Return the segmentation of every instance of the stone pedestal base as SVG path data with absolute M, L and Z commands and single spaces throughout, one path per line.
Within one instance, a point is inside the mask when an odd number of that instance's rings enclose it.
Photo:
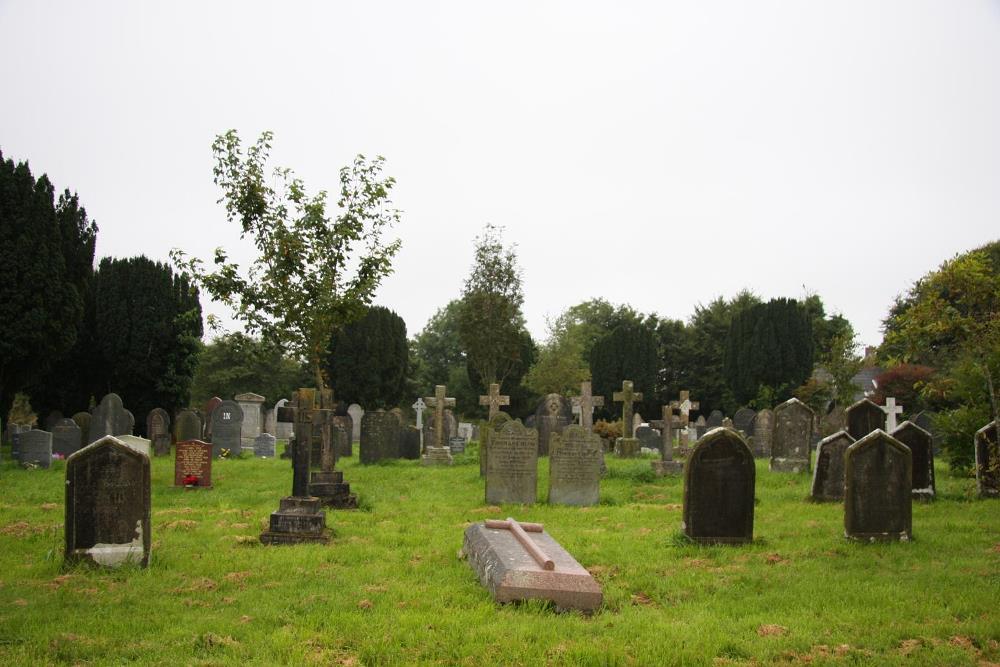
M 320 508 L 320 499 L 313 497 L 289 497 L 281 498 L 279 510 L 271 514 L 269 530 L 261 534 L 260 541 L 265 544 L 293 544 L 313 542 L 328 543 L 329 539 L 325 531 L 325 513 Z
M 309 487 L 310 495 L 320 499 L 320 503 L 324 506 L 339 509 L 357 509 L 357 498 L 355 494 L 350 493 L 350 485 L 343 482 L 343 474 L 340 470 L 330 472 L 312 472 Z
M 809 472 L 809 461 L 805 459 L 779 458 L 772 458 L 770 461 L 770 469 L 772 472 L 793 473 Z
M 621 458 L 635 458 L 638 454 L 640 450 L 640 440 L 636 438 L 617 438 L 615 442 L 615 454 Z
M 449 447 L 427 447 L 422 458 L 422 465 L 453 465 L 453 460 L 451 452 Z
M 655 473 L 659 477 L 683 474 L 684 466 L 683 462 L 671 460 L 669 461 L 660 460 L 658 461 L 652 461 L 651 466 Z

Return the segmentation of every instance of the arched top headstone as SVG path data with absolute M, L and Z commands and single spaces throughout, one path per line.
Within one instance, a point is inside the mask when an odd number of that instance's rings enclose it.
M 743 543 L 753 541 L 754 498 L 756 470 L 752 450 L 736 430 L 720 427 L 711 430 L 697 442 L 685 465 L 684 486 L 683 528 L 686 535 L 694 541 L 704 543 Z
M 925 500 L 932 499 L 936 496 L 936 485 L 934 473 L 933 455 L 933 436 L 927 431 L 911 421 L 904 421 L 890 434 L 910 449 L 912 457 L 912 490 L 914 497 Z
M 133 433 L 134 417 L 125 409 L 121 397 L 114 393 L 109 393 L 103 397 L 100 403 L 95 409 L 91 418 L 89 438 L 92 443 L 106 436 L 130 435 Z
M 844 458 L 846 450 L 855 441 L 846 431 L 842 430 L 821 440 L 817 447 L 816 464 L 814 471 L 810 497 L 818 501 L 834 501 L 844 499 Z

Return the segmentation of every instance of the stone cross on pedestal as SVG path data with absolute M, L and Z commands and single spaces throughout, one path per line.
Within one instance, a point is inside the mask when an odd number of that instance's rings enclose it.
M 896 417 L 901 414 L 903 410 L 903 406 L 896 404 L 896 399 L 893 397 L 887 397 L 885 406 L 881 409 L 886 413 L 886 431 L 891 434 L 897 427 L 897 421 Z
M 650 425 L 661 430 L 661 460 L 651 462 L 653 469 L 661 476 L 672 473 L 680 473 L 683 469 L 683 464 L 673 460 L 673 435 L 675 427 L 679 427 L 682 421 L 681 417 L 673 414 L 674 408 L 670 405 L 662 405 L 662 419 L 651 421 Z
M 671 409 L 678 410 L 681 422 L 680 425 L 681 428 L 687 428 L 689 421 L 690 410 L 698 410 L 700 406 L 699 402 L 690 400 L 690 392 L 686 390 L 679 391 L 679 400 L 670 402 Z
M 613 401 L 622 403 L 623 437 L 629 438 L 634 437 L 634 433 L 630 433 L 632 427 L 633 417 L 633 403 L 643 400 L 643 396 L 641 392 L 634 392 L 633 387 L 633 382 L 629 380 L 623 380 L 622 385 L 622 391 L 613 393 Z
M 593 412 L 595 407 L 603 407 L 604 403 L 604 396 L 592 396 L 592 385 L 590 381 L 585 381 L 581 383 L 581 396 L 571 398 L 573 413 L 580 415 L 580 425 L 589 431 L 593 429 Z
M 436 385 L 434 397 L 425 397 L 424 400 L 427 405 L 435 409 L 435 445 L 426 447 L 422 461 L 423 465 L 445 464 L 450 465 L 453 461 L 449 444 L 445 440 L 446 423 L 445 418 L 445 408 L 456 406 L 455 398 L 446 397 L 446 385 Z
M 489 414 L 488 419 L 492 419 L 500 410 L 500 406 L 510 406 L 510 397 L 507 395 L 500 395 L 500 385 L 496 383 L 491 383 L 488 395 L 478 397 L 480 406 L 489 406 Z
M 423 420 L 422 418 L 423 412 L 427 407 L 422 398 L 418 398 L 411 407 L 415 410 L 416 418 L 416 427 L 419 434 L 420 449 L 422 452 L 424 447 L 423 436 Z

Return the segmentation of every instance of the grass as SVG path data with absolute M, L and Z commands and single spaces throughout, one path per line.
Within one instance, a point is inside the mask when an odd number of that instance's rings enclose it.
M 808 502 L 809 476 L 772 474 L 758 461 L 755 542 L 743 547 L 698 547 L 680 535 L 681 478 L 651 479 L 647 460 L 609 460 L 598 507 L 485 506 L 474 447 L 452 468 L 423 468 L 413 461 L 361 467 L 355 456 L 339 464 L 362 501 L 363 510 L 326 512 L 334 537 L 328 546 L 263 547 L 256 540 L 279 499 L 290 490 L 291 472 L 288 460 L 227 460 L 215 462 L 213 490 L 189 491 L 172 487 L 172 458 L 153 459 L 153 547 L 150 568 L 103 571 L 85 567 L 62 569 L 63 462 L 48 470 L 23 471 L 10 463 L 9 448 L 0 467 L 0 664 L 401 664 L 562 664 L 625 665 L 809 663 L 832 664 L 981 665 L 1000 662 L 1000 502 L 974 500 L 974 482 L 938 469 L 939 500 L 913 506 L 914 542 L 867 546 L 844 541 L 842 506 Z M 458 554 L 468 523 L 508 515 L 539 522 L 602 582 L 606 603 L 596 615 L 558 614 L 543 603 L 496 606 Z M 547 459 L 540 462 L 539 497 L 547 495 Z

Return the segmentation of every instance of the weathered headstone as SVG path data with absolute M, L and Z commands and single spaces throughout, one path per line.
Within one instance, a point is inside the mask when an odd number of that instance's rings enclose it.
M 175 448 L 175 458 L 174 485 L 195 488 L 212 488 L 212 445 L 199 440 L 190 440 L 188 441 L 179 441 Z
M 223 401 L 220 397 L 215 396 L 206 401 L 203 410 L 203 419 L 205 431 L 205 437 L 207 441 L 210 441 L 212 437 L 213 421 L 212 421 L 214 412 Z
M 400 457 L 407 460 L 419 460 L 421 456 L 420 441 L 420 431 L 414 426 L 407 425 L 400 429 Z
M 455 399 L 446 395 L 446 386 L 438 384 L 435 388 L 435 396 L 424 398 L 426 405 L 434 409 L 434 438 L 429 443 L 425 433 L 425 447 L 421 465 L 451 465 L 453 461 L 448 443 L 448 439 L 452 434 L 448 432 L 448 423 L 446 419 L 446 408 L 455 406 Z
M 336 444 L 337 458 L 350 457 L 353 455 L 353 451 L 352 434 L 354 430 L 353 419 L 348 413 L 343 415 L 334 415 L 332 419 L 335 428 L 334 433 Z
M 824 438 L 818 445 L 811 492 L 812 499 L 818 501 L 838 501 L 844 498 L 845 469 L 844 464 L 844 459 L 847 448 L 856 441 L 844 430 Z
M 617 438 L 615 445 L 615 452 L 619 457 L 628 458 L 635 457 L 639 450 L 639 441 L 631 436 L 630 428 L 633 422 L 633 403 L 644 400 L 641 392 L 635 392 L 632 380 L 622 380 L 622 391 L 613 393 L 613 401 L 622 403 L 622 421 L 623 435 L 628 431 L 629 437 Z
M 912 494 L 915 499 L 922 500 L 934 500 L 936 493 L 934 469 L 933 439 L 931 434 L 910 421 L 905 421 L 894 430 L 891 435 L 910 449 L 912 457 Z
M 550 600 L 560 610 L 594 611 L 601 606 L 603 598 L 601 588 L 590 573 L 584 568 L 538 524 L 519 523 L 510 518 L 505 521 L 492 520 L 471 525 L 465 531 L 462 552 L 483 586 L 487 588 L 496 602 L 502 603 L 532 599 Z
M 64 458 L 81 449 L 81 430 L 74 420 L 66 418 L 62 418 L 52 427 L 52 453 L 60 455 Z
M 145 438 L 133 435 L 120 435 L 115 437 L 124 444 L 149 457 L 152 457 L 152 452 L 151 441 Z
M 754 436 L 754 420 L 756 413 L 754 410 L 746 407 L 742 407 L 733 414 L 733 424 L 735 429 L 743 433 L 745 437 Z
M 933 451 L 935 455 L 940 454 L 940 434 L 936 428 L 934 414 L 928 411 L 921 411 L 911 419 L 915 424 L 931 434 L 933 443 Z
M 820 434 L 824 437 L 834 434 L 842 430 L 846 430 L 846 410 L 838 405 L 834 405 L 821 420 L 820 430 Z
M 381 409 L 367 411 L 362 418 L 359 451 L 359 459 L 362 464 L 373 464 L 385 460 L 399 458 L 398 445 L 398 434 L 400 426 L 397 416 Z
M 272 434 L 278 439 L 287 441 L 293 437 L 293 424 L 290 422 L 282 422 L 277 419 L 277 413 L 281 408 L 286 407 L 288 403 L 288 399 L 283 398 L 276 402 L 273 412 L 275 414 Z
M 593 426 L 593 412 L 595 407 L 603 407 L 604 403 L 604 396 L 593 396 L 592 391 L 592 383 L 584 380 L 581 384 L 581 391 L 580 395 L 571 398 L 572 413 L 579 415 L 579 424 L 588 430 L 592 430 Z
M 213 456 L 217 458 L 224 455 L 233 457 L 239 454 L 242 448 L 242 429 L 243 413 L 239 404 L 230 400 L 224 400 L 212 411 L 212 438 Z
M 559 394 L 551 393 L 542 398 L 537 405 L 535 413 L 535 426 L 538 431 L 539 455 L 548 456 L 550 438 L 552 434 L 561 432 L 564 427 L 573 422 L 571 401 Z
M 753 538 L 755 480 L 756 469 L 752 452 L 742 437 L 732 429 L 718 428 L 710 431 L 700 439 L 689 457 L 685 468 L 682 529 L 689 539 L 701 543 L 739 544 L 751 542 Z
M 473 427 L 471 423 L 459 422 L 457 430 L 458 436 L 464 439 L 467 444 L 472 440 L 473 431 Z
M 52 434 L 46 431 L 38 430 L 28 430 L 19 434 L 19 444 L 18 461 L 23 465 L 29 465 L 47 469 L 51 467 L 53 442 Z
M 974 438 L 976 474 L 978 492 L 980 497 L 991 498 L 1000 497 L 1000 447 L 998 443 L 996 429 L 996 421 L 988 424 L 977 431 Z
M 712 411 L 706 421 L 706 425 L 709 430 L 723 426 L 721 425 L 725 416 L 720 410 L 717 409 Z
M 810 408 L 796 398 L 792 398 L 775 408 L 774 413 L 775 425 L 773 431 L 771 447 L 770 470 L 776 472 L 784 472 L 799 473 L 808 471 L 810 462 L 810 443 L 812 437 L 814 414 Z
M 72 419 L 80 429 L 80 445 L 79 450 L 91 443 L 90 438 L 90 427 L 92 419 L 92 415 L 88 412 L 82 412 L 82 411 L 73 415 Z
M 912 454 L 905 445 L 878 428 L 848 447 L 845 457 L 845 537 L 865 541 L 908 541 L 912 536 Z
M 110 393 L 105 395 L 92 414 L 89 436 L 90 442 L 94 442 L 108 435 L 131 435 L 134 421 L 130 414 L 123 406 L 121 398 L 116 394 Z
M 166 410 L 159 408 L 155 408 L 147 414 L 147 437 L 151 441 L 154 454 L 158 456 L 168 455 L 171 443 L 170 426 L 170 417 Z
M 361 424 L 362 418 L 366 411 L 358 404 L 354 403 L 347 408 L 347 413 L 351 416 L 353 427 L 352 436 L 352 442 L 360 440 Z
M 506 423 L 512 419 L 507 413 L 502 412 L 498 412 L 493 418 L 484 423 L 484 427 L 481 430 L 481 435 L 479 455 L 480 469 L 480 476 L 485 478 L 486 472 L 487 453 L 490 441 L 497 431 Z
M 203 427 L 200 416 L 194 410 L 182 410 L 177 415 L 174 424 L 174 438 L 176 442 L 195 440 L 200 440 L 203 432 Z
M 703 415 L 700 415 L 694 423 L 695 430 L 698 439 L 704 436 L 710 428 L 707 426 L 705 418 Z
M 500 394 L 500 385 L 496 383 L 492 383 L 488 394 L 483 396 L 479 396 L 479 404 L 482 406 L 488 406 L 488 419 L 492 419 L 500 410 L 500 407 L 510 405 L 510 396 Z
M 449 439 L 449 448 L 452 455 L 463 453 L 465 452 L 466 440 L 461 436 L 457 436 Z
M 249 392 L 236 395 L 234 399 L 241 409 L 243 414 L 243 420 L 241 426 L 241 449 L 252 451 L 256 437 L 263 432 L 263 404 L 267 398 L 254 393 Z
M 550 466 L 548 500 L 549 504 L 561 504 L 579 506 L 596 505 L 599 501 L 600 482 L 603 457 L 603 447 L 599 436 L 584 427 L 576 425 L 569 425 L 560 433 L 554 434 L 550 444 Z
M 538 439 L 537 430 L 527 429 L 518 421 L 509 421 L 491 436 L 487 456 L 485 498 L 487 504 L 515 503 L 532 504 L 537 501 L 537 483 Z
M 774 414 L 772 410 L 768 409 L 763 409 L 756 413 L 754 420 L 754 433 L 752 447 L 755 457 L 764 458 L 769 458 L 771 455 L 774 424 Z
M 863 398 L 846 409 L 846 420 L 848 433 L 856 440 L 860 440 L 875 430 L 883 430 L 885 426 L 885 415 L 881 408 L 869 399 Z
M 267 433 L 262 433 L 255 439 L 254 446 L 254 456 L 260 458 L 274 458 L 276 454 L 276 438 L 273 434 Z
M 130 562 L 147 567 L 151 545 L 150 459 L 111 436 L 107 436 L 71 455 L 67 461 L 65 493 L 65 558 L 68 563 L 83 561 L 113 568 Z
M 635 436 L 639 441 L 641 448 L 655 449 L 660 452 L 662 443 L 660 432 L 649 426 L 641 426 L 636 429 Z

